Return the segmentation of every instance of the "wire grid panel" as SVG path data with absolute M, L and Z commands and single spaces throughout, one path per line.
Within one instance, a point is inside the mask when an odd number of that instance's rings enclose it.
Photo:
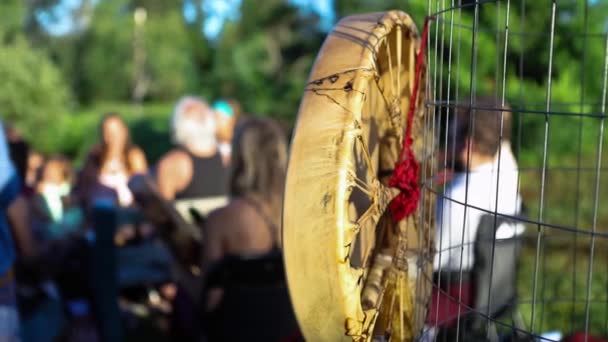
M 608 336 L 608 211 L 603 209 L 608 192 L 604 145 L 607 139 L 604 132 L 608 70 L 608 25 L 597 25 L 598 2 L 576 1 L 565 3 L 526 0 L 498 1 L 428 0 L 428 15 L 434 17 L 428 39 L 428 75 L 426 109 L 432 113 L 426 123 L 429 136 L 425 143 L 437 148 L 438 152 L 430 163 L 441 172 L 423 180 L 423 196 L 438 196 L 437 233 L 435 240 L 434 291 L 422 340 L 431 339 L 453 341 L 520 339 L 557 340 L 578 332 L 584 335 Z M 499 129 L 486 147 L 497 146 L 493 159 L 478 157 L 483 148 L 467 141 L 488 141 L 479 125 L 481 116 L 493 117 L 500 121 Z

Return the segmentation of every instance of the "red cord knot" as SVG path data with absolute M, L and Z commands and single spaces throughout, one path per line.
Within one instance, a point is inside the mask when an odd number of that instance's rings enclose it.
M 420 194 L 420 190 L 418 181 L 419 173 L 419 164 L 410 150 L 405 160 L 400 161 L 397 165 L 389 182 L 389 186 L 394 187 L 400 190 L 400 192 L 396 197 L 392 199 L 389 205 L 393 219 L 399 221 L 407 217 L 416 211 L 418 205 Z
M 409 109 L 407 116 L 407 124 L 403 140 L 402 148 L 399 159 L 389 183 L 389 187 L 395 187 L 401 191 L 396 197 L 392 199 L 389 205 L 393 219 L 397 222 L 409 216 L 417 210 L 420 194 L 420 189 L 418 181 L 419 177 L 419 164 L 414 155 L 412 148 L 413 141 L 412 134 L 412 128 L 416 109 L 420 78 L 421 78 L 424 61 L 424 54 L 428 32 L 429 21 L 434 19 L 434 17 L 426 17 L 420 41 L 421 45 L 417 57 L 415 75 Z

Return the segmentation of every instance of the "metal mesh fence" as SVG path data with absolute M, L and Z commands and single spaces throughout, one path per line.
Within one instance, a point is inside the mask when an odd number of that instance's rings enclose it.
M 423 180 L 424 196 L 439 196 L 433 297 L 429 309 L 429 321 L 422 338 L 452 341 L 520 339 L 558 340 L 576 332 L 584 335 L 608 335 L 608 211 L 603 210 L 608 192 L 604 145 L 607 139 L 604 131 L 608 69 L 608 25 L 597 25 L 592 1 L 557 2 L 521 0 L 476 2 L 429 0 L 427 13 L 434 18 L 428 40 L 428 69 L 427 110 L 433 113 L 425 123 L 430 134 L 425 143 L 435 146 L 439 152 L 430 162 L 438 171 L 435 176 Z

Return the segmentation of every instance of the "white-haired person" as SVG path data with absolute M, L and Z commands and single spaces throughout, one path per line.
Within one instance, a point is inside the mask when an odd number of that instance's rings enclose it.
M 159 190 L 164 199 L 172 202 L 179 213 L 186 221 L 197 223 L 198 216 L 193 215 L 194 212 L 203 216 L 212 210 L 227 204 L 228 182 L 228 172 L 224 166 L 220 152 L 217 137 L 217 125 L 216 115 L 212 108 L 203 100 L 197 97 L 187 96 L 179 100 L 174 109 L 170 122 L 172 137 L 175 148 L 162 157 L 157 168 L 156 177 Z M 197 328 L 193 318 L 196 314 L 194 302 L 188 295 L 181 286 L 169 285 L 162 289 L 162 294 L 173 302 L 173 314 L 171 330 L 176 340 L 189 340 L 196 335 Z
M 192 207 L 204 215 L 209 211 L 225 203 L 227 191 L 227 171 L 223 165 L 217 138 L 217 122 L 215 113 L 205 101 L 196 97 L 189 96 L 180 99 L 175 107 L 171 120 L 172 137 L 176 147 L 165 155 L 159 162 L 157 173 L 157 182 L 161 193 L 166 200 L 174 201 L 178 210 L 187 220 L 191 222 L 190 212 Z

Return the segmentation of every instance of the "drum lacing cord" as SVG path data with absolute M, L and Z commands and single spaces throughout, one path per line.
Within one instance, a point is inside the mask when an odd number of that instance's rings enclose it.
M 413 142 L 412 135 L 412 128 L 413 120 L 416 110 L 419 87 L 427 40 L 429 22 L 435 18 L 431 16 L 425 18 L 421 39 L 420 49 L 417 56 L 417 61 L 411 99 L 407 119 L 407 125 L 405 131 L 400 157 L 389 182 L 389 186 L 397 188 L 400 192 L 390 203 L 391 215 L 395 221 L 399 221 L 411 215 L 417 208 L 420 196 L 419 171 L 419 163 L 416 159 L 412 147 Z

